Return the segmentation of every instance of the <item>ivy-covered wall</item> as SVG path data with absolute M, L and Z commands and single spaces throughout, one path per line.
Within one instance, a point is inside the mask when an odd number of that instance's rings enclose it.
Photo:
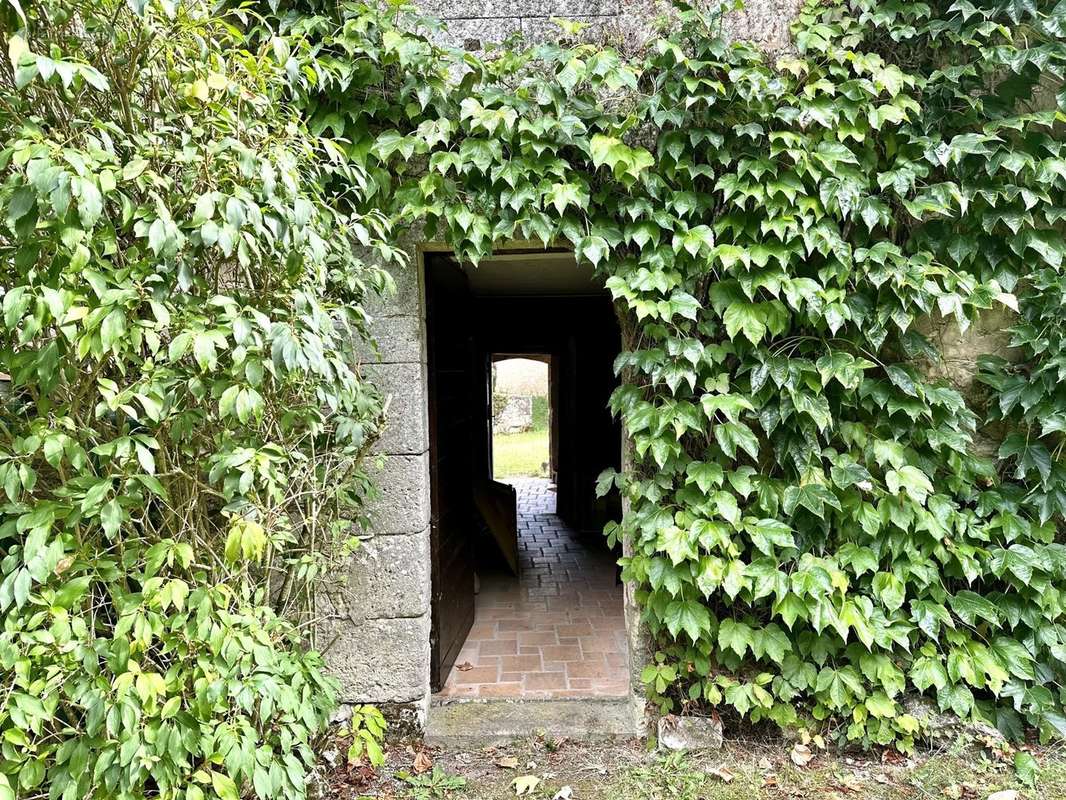
M 424 723 L 429 700 L 429 632 L 430 610 L 429 542 L 429 492 L 424 301 L 419 246 L 426 243 L 421 232 L 409 232 L 405 239 L 409 265 L 406 269 L 391 268 L 398 287 L 396 295 L 371 310 L 380 354 L 368 356 L 369 374 L 392 399 L 385 434 L 375 449 L 384 459 L 372 475 L 382 494 L 370 507 L 370 537 L 353 562 L 350 591 L 335 600 L 330 609 L 328 664 L 342 684 L 342 698 L 350 702 L 374 702 L 420 725 Z M 533 42 L 559 39 L 565 34 L 550 18 L 563 17 L 586 24 L 580 35 L 586 40 L 614 42 L 627 48 L 641 48 L 653 34 L 651 23 L 655 15 L 672 13 L 667 4 L 616 0 L 522 0 L 476 3 L 465 0 L 427 0 L 420 5 L 447 25 L 432 38 L 445 44 L 477 52 L 516 33 Z M 788 46 L 788 28 L 798 12 L 800 0 L 751 0 L 744 9 L 726 17 L 730 35 L 755 41 L 768 51 Z M 643 692 L 638 673 L 647 654 L 640 629 L 639 610 L 630 591 L 627 600 L 635 692 Z
M 679 4 L 674 25 L 642 52 L 579 44 L 545 45 L 493 59 L 436 50 L 423 40 L 390 32 L 355 59 L 396 66 L 396 94 L 367 108 L 328 100 L 312 113 L 317 122 L 354 136 L 381 191 L 401 218 L 426 224 L 427 237 L 474 261 L 513 238 L 571 244 L 578 259 L 600 270 L 615 298 L 627 338 L 616 366 L 624 382 L 611 402 L 634 446 L 623 474 L 603 476 L 602 491 L 620 491 L 631 503 L 622 524 L 607 533 L 628 547 L 622 567 L 657 649 L 641 680 L 664 709 L 719 707 L 751 720 L 832 729 L 843 739 L 911 747 L 923 726 L 904 701 L 922 693 L 945 711 L 994 723 L 1012 737 L 1035 725 L 1043 738 L 1066 734 L 1061 683 L 1066 642 L 1066 554 L 1060 528 L 1066 506 L 1062 333 L 1064 183 L 1064 29 L 1061 3 L 808 0 L 794 27 L 794 46 L 771 54 L 724 37 L 731 17 Z M 996 357 L 1008 338 L 1019 361 Z

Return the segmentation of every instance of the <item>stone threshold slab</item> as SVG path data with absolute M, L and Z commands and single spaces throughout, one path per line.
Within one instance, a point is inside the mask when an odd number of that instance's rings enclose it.
M 577 740 L 596 740 L 634 738 L 645 735 L 643 703 L 635 698 L 601 699 L 516 700 L 497 699 L 489 700 L 461 699 L 444 701 L 434 700 L 429 710 L 424 739 L 429 746 L 450 746 L 479 747 L 494 746 L 540 734 Z

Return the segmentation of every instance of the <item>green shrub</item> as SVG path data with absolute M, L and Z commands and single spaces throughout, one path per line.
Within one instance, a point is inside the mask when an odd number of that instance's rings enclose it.
M 547 430 L 549 423 L 549 406 L 548 397 L 544 396 L 534 396 L 532 399 L 532 430 L 537 431 Z
M 357 200 L 367 179 L 336 142 L 309 133 L 291 100 L 316 80 L 302 39 L 276 37 L 249 53 L 239 29 L 213 13 L 209 3 L 48 0 L 25 5 L 28 20 L 3 5 L 9 61 L 0 66 L 0 262 L 4 266 L 0 358 L 11 379 L 0 415 L 0 667 L 5 677 L 0 713 L 0 795 L 102 798 L 302 797 L 314 738 L 325 726 L 337 692 L 311 645 L 317 586 L 334 573 L 348 550 L 353 504 L 366 488 L 358 465 L 380 426 L 380 397 L 353 370 L 353 347 L 364 335 L 363 299 L 389 283 L 382 269 L 364 265 L 352 242 L 377 248 L 380 261 L 392 259 L 382 215 L 346 213 L 321 187 L 340 181 Z

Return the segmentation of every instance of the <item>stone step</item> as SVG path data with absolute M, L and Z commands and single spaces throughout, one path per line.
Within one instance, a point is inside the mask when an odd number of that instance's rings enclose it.
M 616 699 L 487 700 L 465 700 L 435 701 L 429 711 L 425 735 L 425 742 L 431 746 L 483 747 L 497 745 L 539 734 L 576 740 L 595 740 L 636 738 L 644 735 L 643 703 L 634 698 Z

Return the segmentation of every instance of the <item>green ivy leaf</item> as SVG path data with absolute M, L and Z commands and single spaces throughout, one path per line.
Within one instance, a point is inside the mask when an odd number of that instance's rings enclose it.
M 728 422 L 720 424 L 714 426 L 714 433 L 716 441 L 730 459 L 735 458 L 738 448 L 744 451 L 754 460 L 758 460 L 759 448 L 758 439 L 748 426 L 743 423 Z
M 745 623 L 736 621 L 730 618 L 726 618 L 721 621 L 718 632 L 718 646 L 724 650 L 731 650 L 738 656 L 743 657 L 749 648 L 753 648 L 754 640 L 752 629 Z
M 673 600 L 667 607 L 664 617 L 664 621 L 672 636 L 677 637 L 681 631 L 685 632 L 693 642 L 699 642 L 702 636 L 711 630 L 711 617 L 706 607 L 700 602 L 693 600 Z
M 906 588 L 903 582 L 895 575 L 891 573 L 881 572 L 875 575 L 873 581 L 873 589 L 878 598 L 889 612 L 897 611 L 902 607 L 906 596 Z
M 1040 768 L 1038 763 L 1034 757 L 1029 753 L 1020 749 L 1015 755 L 1014 762 L 1015 775 L 1022 784 L 1030 788 L 1035 787 L 1040 774 Z

